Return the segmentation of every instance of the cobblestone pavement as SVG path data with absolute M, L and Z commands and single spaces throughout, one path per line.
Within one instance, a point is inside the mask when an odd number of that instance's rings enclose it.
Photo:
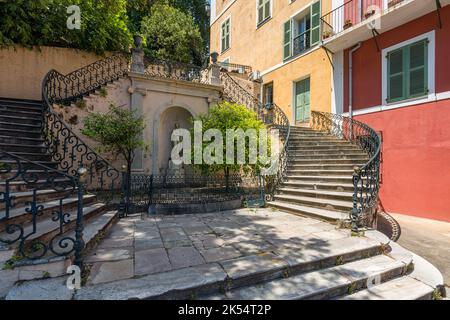
M 165 216 L 136 216 L 120 220 L 110 231 L 85 261 L 90 268 L 87 284 L 91 285 L 136 277 L 178 269 L 270 252 L 277 252 L 287 249 L 300 249 L 312 245 L 316 246 L 331 240 L 343 239 L 351 237 L 349 230 L 339 229 L 334 225 L 310 218 L 306 218 L 268 209 L 243 209 L 234 211 L 208 214 Z M 325 244 L 322 250 L 327 250 Z

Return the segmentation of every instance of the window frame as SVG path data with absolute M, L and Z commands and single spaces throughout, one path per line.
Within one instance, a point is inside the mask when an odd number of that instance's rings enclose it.
M 381 58 L 382 60 L 382 105 L 391 105 L 427 98 L 435 94 L 435 31 L 432 31 L 407 40 L 382 50 Z M 390 89 L 389 86 L 390 83 L 389 78 L 390 77 L 389 70 L 389 63 L 388 54 L 389 54 L 402 49 L 402 54 L 404 57 L 403 50 L 422 41 L 428 41 L 426 55 L 425 68 L 426 82 L 428 91 L 423 94 L 419 94 L 408 96 L 403 93 L 403 97 L 389 100 L 388 94 Z M 403 81 L 409 76 L 409 72 L 407 70 L 403 70 Z M 402 90 L 405 91 L 405 87 L 407 84 L 403 83 L 403 87 Z M 403 61 L 403 66 L 410 62 Z M 410 88 L 406 88 L 408 92 Z
M 221 54 L 222 54 L 227 51 L 231 48 L 231 35 L 232 31 L 231 24 L 231 16 L 226 17 L 221 24 L 220 33 L 220 42 Z M 227 48 L 223 48 L 224 30 L 223 26 L 228 22 L 229 23 L 228 42 L 228 46 Z
M 260 9 L 259 2 L 261 0 L 256 0 L 256 28 L 258 28 L 263 25 L 269 20 L 272 18 L 273 8 L 273 0 L 262 0 L 263 2 L 262 6 L 263 8 L 263 16 L 264 14 L 264 9 L 267 1 L 268 2 L 270 3 L 269 8 L 269 15 L 261 20 L 260 22 L 259 17 L 259 7 Z

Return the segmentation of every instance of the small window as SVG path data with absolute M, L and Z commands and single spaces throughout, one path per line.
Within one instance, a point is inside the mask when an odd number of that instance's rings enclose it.
M 262 23 L 271 17 L 271 0 L 258 0 L 257 16 L 258 18 L 258 25 Z
M 230 47 L 230 18 L 229 18 L 223 22 L 221 28 L 221 51 L 223 52 L 229 49 Z
M 274 95 L 273 87 L 273 83 L 269 83 L 264 85 L 264 98 L 263 102 L 266 108 L 270 109 L 272 107 L 273 103 L 273 93 Z
M 424 96 L 428 94 L 428 40 L 422 40 L 387 53 L 387 102 L 390 103 Z

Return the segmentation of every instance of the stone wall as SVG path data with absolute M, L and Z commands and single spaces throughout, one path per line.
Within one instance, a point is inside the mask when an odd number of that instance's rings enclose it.
M 41 92 L 42 82 L 47 72 L 54 69 L 64 74 L 66 74 L 103 58 L 94 54 L 85 51 L 65 48 L 51 47 L 36 47 L 29 49 L 20 46 L 10 47 L 11 48 L 0 49 L 0 75 L 0 97 L 37 100 L 41 100 Z

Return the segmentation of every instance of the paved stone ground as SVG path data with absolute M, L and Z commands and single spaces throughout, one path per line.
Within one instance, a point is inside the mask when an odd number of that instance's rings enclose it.
M 450 223 L 397 214 L 390 214 L 397 220 L 401 227 L 401 235 L 398 243 L 405 248 L 412 251 L 426 259 L 440 270 L 444 278 L 448 298 L 450 295 Z
M 321 250 L 327 251 L 327 241 L 352 237 L 349 230 L 339 229 L 334 225 L 309 218 L 305 218 L 269 209 L 243 209 L 229 212 L 206 214 L 167 216 L 137 216 L 123 219 L 114 226 L 106 237 L 85 261 L 91 267 L 87 285 L 91 285 L 136 277 L 194 266 L 198 266 L 231 259 L 284 249 L 299 249 L 309 245 L 324 244 Z

